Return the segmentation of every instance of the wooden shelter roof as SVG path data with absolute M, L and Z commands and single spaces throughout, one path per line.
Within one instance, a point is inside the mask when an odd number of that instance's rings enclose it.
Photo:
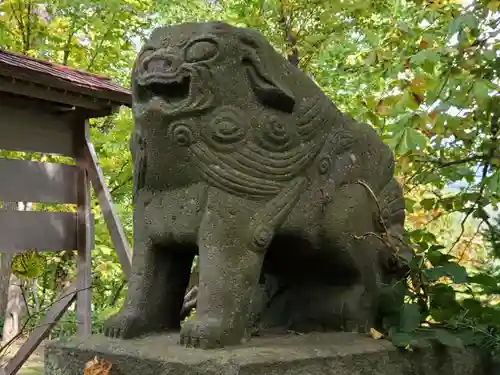
M 129 90 L 112 82 L 109 78 L 77 70 L 61 65 L 0 49 L 0 91 L 32 98 L 89 110 L 97 111 L 96 115 L 105 115 L 110 113 L 117 107 L 122 105 L 131 106 L 131 94 Z

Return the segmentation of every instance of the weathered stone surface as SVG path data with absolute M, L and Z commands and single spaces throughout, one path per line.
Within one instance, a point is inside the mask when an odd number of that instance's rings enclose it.
M 74 338 L 49 343 L 46 348 L 45 357 L 45 375 L 81 375 L 86 362 L 96 356 L 112 363 L 111 375 L 273 375 L 453 375 L 490 375 L 487 363 L 473 351 L 441 348 L 407 352 L 394 348 L 389 341 L 381 340 L 374 340 L 363 335 L 352 333 L 318 333 L 298 336 L 259 338 L 254 339 L 251 346 L 244 344 L 240 346 L 208 351 L 191 348 L 184 348 L 177 345 L 179 335 L 162 335 L 130 340 L 119 340 L 96 336 L 86 340 Z
M 281 56 L 262 35 L 253 30 L 234 27 L 221 22 L 177 24 L 156 29 L 138 55 L 132 75 L 133 109 L 135 123 L 131 144 L 134 167 L 134 246 L 132 272 L 123 309 L 106 323 L 107 336 L 126 339 L 179 328 L 179 316 L 195 253 L 199 253 L 200 277 L 196 318 L 183 324 L 180 341 L 187 346 L 213 348 L 241 343 L 252 317 L 265 328 L 278 327 L 306 332 L 317 330 L 366 331 L 375 326 L 378 315 L 380 285 L 392 276 L 389 264 L 394 252 L 403 249 L 404 201 L 401 188 L 394 178 L 394 156 L 372 127 L 358 122 L 341 112 L 311 79 Z M 265 293 L 258 299 L 259 281 L 265 285 Z

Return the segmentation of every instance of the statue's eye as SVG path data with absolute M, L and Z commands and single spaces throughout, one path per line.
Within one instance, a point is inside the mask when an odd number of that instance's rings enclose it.
M 185 51 L 185 61 L 190 62 L 194 62 L 205 61 L 210 59 L 216 56 L 218 52 L 218 49 L 216 43 L 211 41 L 205 40 L 195 42 L 187 47 Z
M 139 53 L 138 58 L 139 61 L 143 61 L 148 57 L 154 53 L 154 49 L 150 48 L 145 48 Z

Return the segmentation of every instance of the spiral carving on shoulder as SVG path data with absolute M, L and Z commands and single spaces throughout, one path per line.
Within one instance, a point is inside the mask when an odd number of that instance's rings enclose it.
M 257 136 L 258 142 L 263 149 L 270 151 L 283 151 L 289 149 L 292 145 L 293 141 L 292 132 L 290 128 L 276 117 L 266 118 L 263 128 L 257 128 Z
M 239 108 L 232 106 L 223 106 L 216 111 L 211 121 L 205 126 L 204 133 L 205 139 L 209 145 L 217 151 L 228 152 L 233 151 L 238 144 L 245 139 L 249 126 L 249 124 L 242 114 L 242 112 Z
M 191 127 L 188 123 L 180 121 L 181 122 L 176 122 L 171 125 L 168 132 L 169 137 L 181 147 L 186 147 L 190 146 L 193 142 L 193 135 Z

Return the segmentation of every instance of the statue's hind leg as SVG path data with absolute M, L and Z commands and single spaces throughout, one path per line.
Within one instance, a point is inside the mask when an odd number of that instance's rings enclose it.
M 347 257 L 359 274 L 358 279 L 343 296 L 343 329 L 347 331 L 354 331 L 366 332 L 375 326 L 377 314 L 380 285 L 380 270 L 378 253 L 384 245 L 376 231 L 376 216 L 378 212 L 376 203 L 366 187 L 357 183 L 342 186 L 330 194 L 332 198 L 325 208 L 324 227 L 324 247 L 347 252 Z

